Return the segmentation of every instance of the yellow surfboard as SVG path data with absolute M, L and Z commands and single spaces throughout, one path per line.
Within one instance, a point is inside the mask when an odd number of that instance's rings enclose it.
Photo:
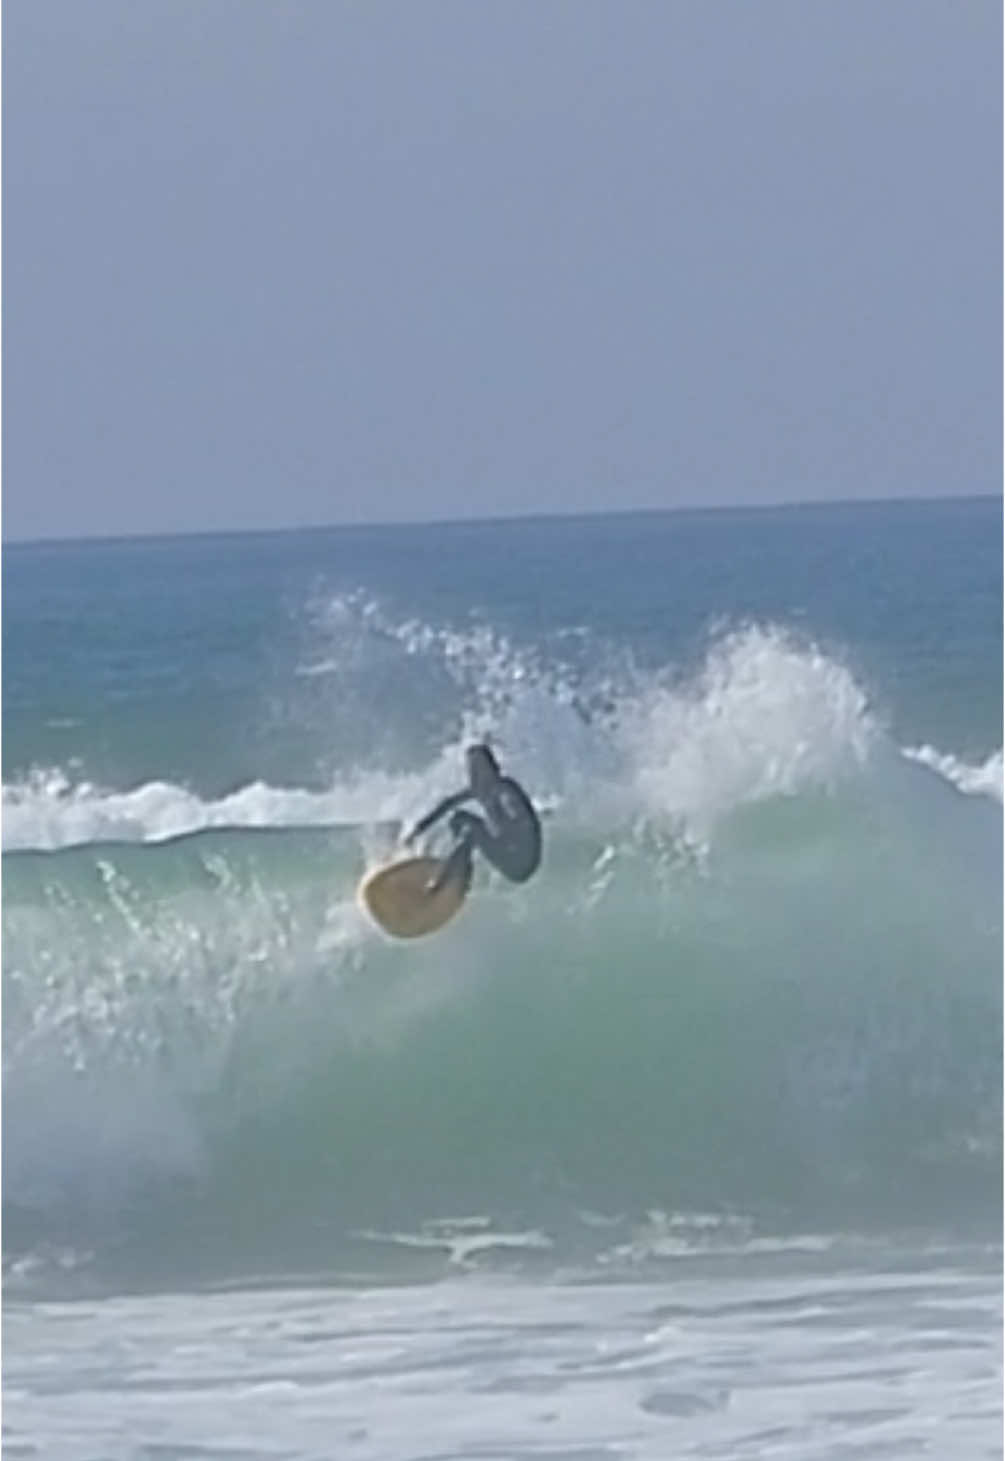
M 364 875 L 357 894 L 360 904 L 384 931 L 400 939 L 416 938 L 437 931 L 456 914 L 465 901 L 467 889 L 461 882 L 449 882 L 434 893 L 427 891 L 443 866 L 441 859 L 420 855 L 379 867 Z

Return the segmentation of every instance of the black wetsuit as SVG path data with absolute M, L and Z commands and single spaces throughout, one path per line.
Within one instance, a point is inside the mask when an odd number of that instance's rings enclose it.
M 446 798 L 416 824 L 409 840 L 425 831 L 450 811 L 450 828 L 457 841 L 434 885 L 439 887 L 457 879 L 469 884 L 472 873 L 472 853 L 475 848 L 510 881 L 520 883 L 527 881 L 539 867 L 542 841 L 540 820 L 526 792 L 511 778 L 498 776 L 488 791 L 476 795 L 470 787 Z M 484 817 L 458 809 L 465 801 L 478 799 Z

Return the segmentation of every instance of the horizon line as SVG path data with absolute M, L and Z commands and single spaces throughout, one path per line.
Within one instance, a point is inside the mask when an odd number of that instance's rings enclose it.
M 544 511 L 370 521 L 328 521 L 268 527 L 199 528 L 4 538 L 0 549 L 49 546 L 102 545 L 217 538 L 226 539 L 319 533 L 392 531 L 396 529 L 453 529 L 462 527 L 563 522 L 588 519 L 711 515 L 717 513 L 751 513 L 856 507 L 911 506 L 1002 500 L 1001 491 L 962 494 L 813 499 L 782 499 L 774 502 L 596 508 L 577 511 Z

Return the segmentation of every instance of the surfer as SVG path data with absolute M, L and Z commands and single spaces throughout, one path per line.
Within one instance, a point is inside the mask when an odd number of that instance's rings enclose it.
M 449 825 L 456 842 L 430 889 L 433 893 L 455 879 L 466 888 L 471 882 L 473 849 L 479 850 L 493 866 L 512 882 L 525 883 L 538 868 L 541 856 L 541 827 L 539 818 L 528 795 L 516 781 L 502 774 L 491 750 L 485 744 L 474 744 L 466 750 L 469 785 L 461 791 L 445 798 L 419 821 L 404 840 L 410 842 L 427 830 L 446 814 L 451 813 Z M 458 809 L 467 800 L 477 800 L 485 816 Z

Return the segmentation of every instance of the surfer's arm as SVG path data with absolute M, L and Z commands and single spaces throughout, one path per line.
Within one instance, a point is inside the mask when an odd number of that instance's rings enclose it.
M 426 831 L 445 815 L 458 807 L 464 802 L 470 799 L 472 794 L 468 788 L 445 798 L 415 824 L 409 833 L 403 839 L 404 843 L 409 843 Z

